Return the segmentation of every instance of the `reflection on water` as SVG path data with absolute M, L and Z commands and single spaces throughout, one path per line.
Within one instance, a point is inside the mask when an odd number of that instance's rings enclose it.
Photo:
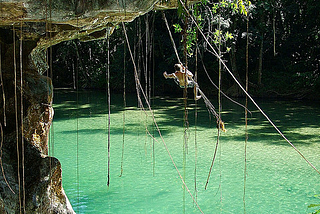
M 50 152 L 61 161 L 63 173 L 63 185 L 76 213 L 183 213 L 183 190 L 181 181 L 152 123 L 150 112 L 147 117 L 142 111 L 136 108 L 137 104 L 135 95 L 126 97 L 128 106 L 124 109 L 121 95 L 112 95 L 111 118 L 111 143 L 110 188 L 106 186 L 107 174 L 107 105 L 105 92 L 80 92 L 78 95 L 69 91 L 56 91 L 54 101 L 55 114 L 50 139 Z M 228 101 L 223 102 L 222 118 L 226 124 L 227 133 L 221 133 L 219 148 L 207 190 L 204 187 L 214 151 L 217 133 L 215 119 L 210 117 L 201 99 L 196 107 L 190 99 L 189 104 L 189 114 L 188 147 L 185 171 L 186 175 L 186 183 L 199 204 L 204 213 L 243 213 L 244 171 L 244 140 L 245 136 L 244 121 L 244 110 Z M 319 175 L 282 139 L 254 107 L 250 106 L 253 114 L 249 119 L 249 138 L 247 152 L 246 213 L 306 213 L 314 211 L 307 208 L 310 203 L 320 203 L 314 195 L 320 193 Z M 315 166 L 320 170 L 319 125 L 320 113 L 319 104 L 294 101 L 267 101 L 259 100 L 259 104 L 282 131 Z M 164 139 L 179 170 L 183 172 L 183 120 L 184 110 L 183 99 L 158 98 L 152 100 L 154 113 Z M 186 194 L 185 213 L 199 213 L 191 198 Z M 124 143 L 123 175 L 119 177 L 120 173 L 123 139 Z M 146 126 L 151 134 L 155 133 L 156 141 L 147 135 Z M 195 162 L 197 166 L 196 171 L 197 191 L 195 191 Z M 197 107 L 197 126 L 195 126 L 195 112 Z M 213 104 L 218 103 L 213 98 Z

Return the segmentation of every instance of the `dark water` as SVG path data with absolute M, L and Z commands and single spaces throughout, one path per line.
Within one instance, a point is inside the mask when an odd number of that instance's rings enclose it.
M 51 153 L 61 161 L 63 173 L 63 186 L 76 213 L 184 213 L 200 213 L 188 193 L 184 191 L 180 178 L 159 136 L 153 127 L 150 111 L 147 117 L 144 112 L 138 109 L 135 96 L 127 96 L 127 109 L 123 110 L 123 99 L 121 95 L 112 95 L 111 118 L 111 142 L 110 187 L 107 187 L 107 112 L 106 95 L 102 92 L 79 92 L 78 96 L 73 91 L 56 91 L 54 101 L 55 115 L 50 138 Z M 204 189 L 215 147 L 217 136 L 217 131 L 214 119 L 210 118 L 202 100 L 199 100 L 197 122 L 195 126 L 195 104 L 190 100 L 188 104 L 188 112 L 189 128 L 187 132 L 188 146 L 184 162 L 183 153 L 184 129 L 183 124 L 184 108 L 183 100 L 158 97 L 153 100 L 153 111 L 165 142 L 179 170 L 184 177 L 187 185 L 204 213 L 244 213 L 244 202 L 245 200 L 246 213 L 310 213 L 315 209 L 307 208 L 309 204 L 320 202 L 314 195 L 320 194 L 320 177 L 276 132 L 255 108 L 251 105 L 252 115 L 249 119 L 249 138 L 247 148 L 247 175 L 244 200 L 244 188 L 245 146 L 244 110 L 228 101 L 223 102 L 222 117 L 226 124 L 227 133 L 221 133 L 216 159 L 207 189 Z M 295 101 L 257 100 L 259 104 L 293 144 L 320 170 L 320 112 L 319 103 L 310 103 Z M 156 141 L 148 135 L 145 126 L 151 134 L 155 133 Z M 123 144 L 123 173 L 120 178 Z M 217 107 L 215 97 L 211 102 Z

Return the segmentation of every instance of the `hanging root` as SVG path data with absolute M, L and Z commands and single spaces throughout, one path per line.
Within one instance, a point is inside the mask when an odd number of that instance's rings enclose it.
M 217 120 L 219 120 L 219 116 L 215 110 L 215 108 L 208 98 L 205 95 L 199 87 L 198 91 L 201 95 L 204 101 L 209 112 L 216 117 Z
M 3 139 L 4 135 L 3 130 L 2 123 L 0 123 L 1 140 L 0 147 L 0 165 L 2 172 L 3 177 L 6 184 L 13 194 L 15 194 L 15 193 L 9 184 L 6 178 L 3 166 L 2 157 L 2 153 Z M 2 82 L 0 82 L 2 89 L 3 106 L 3 110 L 4 118 L 3 117 L 4 126 L 6 126 L 6 115 L 5 106 L 6 104 L 5 99 L 4 84 L 2 76 L 2 69 L 1 64 L 2 66 L 1 59 L 1 43 L 0 45 L 0 81 Z
M 4 84 L 2 74 L 2 69 L 1 54 L 1 42 L 0 45 L 0 83 L 2 88 L 2 92 L 3 106 L 4 121 L 4 125 L 6 128 L 6 110 L 5 112 L 6 107 L 5 109 L 6 104 L 5 99 Z
M 123 163 L 124 155 L 125 137 L 125 119 L 126 113 L 125 115 L 126 103 L 126 73 L 125 75 L 126 67 L 126 43 L 124 43 L 124 54 L 123 59 L 124 57 L 123 78 L 123 104 L 124 108 L 123 115 L 123 130 L 122 143 L 122 147 L 121 164 L 121 169 L 119 177 L 121 177 L 123 173 Z
M 209 172 L 205 186 L 205 191 L 207 188 L 207 187 L 210 177 L 214 163 L 216 156 L 216 154 L 218 149 L 219 139 L 219 135 L 220 133 L 218 129 L 218 133 L 216 145 L 215 147 L 214 154 L 211 165 L 209 171 Z
M 209 74 L 205 66 L 201 55 L 200 52 L 199 48 L 197 46 L 197 49 L 199 53 L 201 60 L 203 68 L 209 80 L 214 87 L 218 90 L 219 90 L 219 87 L 214 83 L 209 75 Z M 234 100 L 228 96 L 222 91 L 220 89 L 220 93 L 226 98 L 230 101 L 239 106 L 243 108 L 250 113 L 251 117 L 252 115 L 252 114 L 250 110 L 245 106 Z
M 165 13 L 162 11 L 161 10 L 163 19 L 164 20 L 169 34 L 172 44 L 173 45 L 176 56 L 179 63 L 182 64 L 181 60 L 180 60 L 176 46 L 172 35 L 168 24 L 167 20 L 165 16 Z
M 223 131 L 224 132 L 226 132 L 225 125 L 223 121 L 221 119 L 219 115 L 216 111 L 214 106 L 213 105 L 210 101 L 205 95 L 199 87 L 197 83 L 193 80 L 191 81 L 193 81 L 195 86 L 193 86 L 198 88 L 198 91 L 203 99 L 206 105 L 208 112 L 212 114 L 216 118 L 217 122 L 217 128 Z
M 160 130 L 158 125 L 156 121 L 152 110 L 150 106 L 150 104 L 147 98 L 147 97 L 142 89 L 142 87 L 138 78 L 136 65 L 133 59 L 133 55 L 131 49 L 126 31 L 124 23 L 122 21 L 122 26 L 124 30 L 125 36 L 126 41 L 128 45 L 128 49 L 130 54 L 131 59 L 133 63 L 135 80 L 137 92 L 138 100 L 141 105 L 143 111 L 146 113 L 146 111 L 143 105 L 142 101 L 138 92 L 140 90 L 143 96 L 144 97 L 150 113 L 151 113 L 153 121 L 155 125 L 159 135 L 166 150 L 180 178 L 183 185 L 186 189 L 193 201 L 196 205 L 200 212 L 203 213 L 203 212 L 195 199 L 187 186 L 178 168 L 175 163 L 167 146 L 163 138 Z
M 109 32 L 107 32 L 107 49 L 108 47 L 107 56 L 107 84 L 108 102 L 108 146 L 107 144 L 108 152 L 108 162 L 107 183 L 108 188 L 110 184 L 110 143 L 111 145 L 110 138 L 110 133 L 111 115 L 111 110 L 110 105 L 111 107 L 110 92 L 110 53 Z
M 2 156 L 3 139 L 4 133 L 3 135 L 3 130 L 2 123 L 0 123 L 1 140 L 0 147 L 0 165 L 3 177 L 5 182 L 12 193 L 15 194 L 15 193 L 9 184 L 6 178 L 3 165 Z
M 217 58 L 222 64 L 233 79 L 240 88 L 246 95 L 261 113 L 268 121 L 281 136 L 303 159 L 320 175 L 320 171 L 300 152 L 284 135 L 272 121 L 260 107 L 254 100 L 250 95 L 244 88 L 236 78 L 230 70 L 225 63 L 217 53 L 202 31 L 192 15 L 190 14 L 182 0 L 178 0 L 181 4 L 183 9 L 184 9 L 203 37 L 205 41 L 211 49 Z

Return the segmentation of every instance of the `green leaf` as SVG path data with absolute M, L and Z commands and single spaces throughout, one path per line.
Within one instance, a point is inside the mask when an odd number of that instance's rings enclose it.
M 225 35 L 226 41 L 229 39 L 233 39 L 234 38 L 232 34 L 227 31 Z
M 219 6 L 217 5 L 219 4 L 214 4 L 212 8 L 212 11 L 214 14 L 217 13 L 217 10 Z
M 225 1 L 221 1 L 221 6 L 224 8 L 228 6 L 228 3 Z
M 182 32 L 182 26 L 181 28 L 180 24 L 173 24 L 174 30 L 175 28 L 175 33 L 179 33 Z
M 316 207 L 320 206 L 320 204 L 311 204 L 307 207 L 310 208 Z
M 205 6 L 208 2 L 208 0 L 203 0 L 201 1 Z

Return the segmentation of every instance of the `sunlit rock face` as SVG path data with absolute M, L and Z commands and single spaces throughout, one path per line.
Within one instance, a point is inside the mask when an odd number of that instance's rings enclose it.
M 77 0 L 73 1 L 61 0 L 18 0 L 4 0 L 0 2 L 0 27 L 8 29 L 14 27 L 19 37 L 25 40 L 32 40 L 37 42 L 37 46 L 32 51 L 30 55 L 30 61 L 29 66 L 41 73 L 45 72 L 48 68 L 45 51 L 49 47 L 67 40 L 79 39 L 83 41 L 87 41 L 105 38 L 107 34 L 111 34 L 118 23 L 123 22 L 129 22 L 137 17 L 146 13 L 153 9 L 171 9 L 177 7 L 177 1 L 141 0 Z
M 87 41 L 104 38 L 107 34 L 111 34 L 116 24 L 120 22 L 126 22 L 131 21 L 136 17 L 150 11 L 157 1 L 155 0 L 128 0 L 124 1 L 120 0 L 116 1 L 96 0 L 79 0 L 75 1 L 59 0 L 50 0 L 44 1 L 40 0 L 14 1 L 6 0 L 0 2 L 0 25 L 8 26 L 5 28 L 11 28 L 15 27 L 20 38 L 37 41 L 37 45 L 32 51 L 30 57 L 30 67 L 38 70 L 41 74 L 48 69 L 45 52 L 47 48 L 54 45 L 67 40 L 78 39 L 83 41 Z
M 16 68 L 16 78 L 13 70 L 2 70 L 2 78 L 4 86 L 1 95 L 0 103 L 1 107 L 0 113 L 1 131 L 1 164 L 2 166 L 0 180 L 0 213 L 20 213 L 18 212 L 27 213 L 74 213 L 74 212 L 63 190 L 61 181 L 62 175 L 60 162 L 56 158 L 48 156 L 48 140 L 49 130 L 53 116 L 52 102 L 53 94 L 51 79 L 41 75 L 37 72 L 32 70 L 23 70 L 23 76 L 22 89 L 21 91 L 20 70 Z

